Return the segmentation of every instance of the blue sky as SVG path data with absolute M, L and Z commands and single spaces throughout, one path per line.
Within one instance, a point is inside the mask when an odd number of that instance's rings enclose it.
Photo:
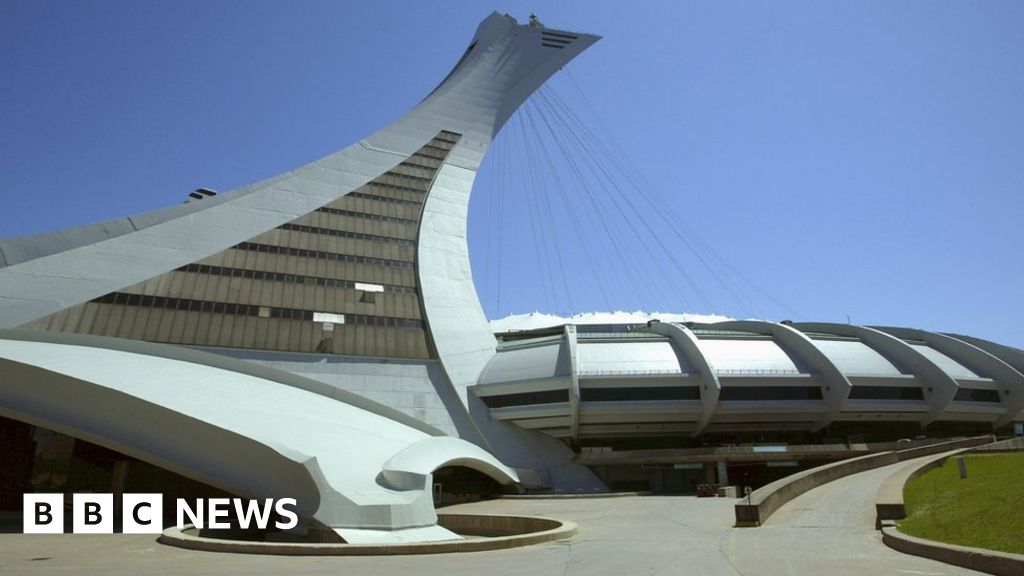
M 965 333 L 1024 348 L 1024 231 L 1024 2 L 500 2 L 18 1 L 0 0 L 0 237 L 14 237 L 175 205 L 199 185 L 226 191 L 317 159 L 377 130 L 410 109 L 450 70 L 480 20 L 495 8 L 524 20 L 532 9 L 549 26 L 599 33 L 605 37 L 552 80 L 550 89 L 596 132 L 623 150 L 657 197 L 642 217 L 667 245 L 653 250 L 651 233 L 623 234 L 622 224 L 636 223 L 606 206 L 614 243 L 593 227 L 576 228 L 571 218 L 594 218 L 583 207 L 586 188 L 567 182 L 558 192 L 537 186 L 523 174 L 519 150 L 545 137 L 523 118 L 506 127 L 480 172 L 471 210 L 469 245 L 481 298 L 489 317 L 535 310 L 566 313 L 612 308 L 688 312 L 905 326 Z M 666 222 L 677 222 L 729 264 L 705 268 L 706 250 L 687 251 Z M 532 200 L 555 202 L 539 223 L 524 188 L 542 190 Z

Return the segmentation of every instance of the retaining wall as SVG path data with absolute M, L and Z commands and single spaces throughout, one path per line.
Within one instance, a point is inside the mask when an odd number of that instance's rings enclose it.
M 814 488 L 848 475 L 896 463 L 918 457 L 991 443 L 995 438 L 990 435 L 962 439 L 903 450 L 886 452 L 844 460 L 797 473 L 769 484 L 755 491 L 735 505 L 736 527 L 749 527 L 760 526 L 780 507 L 794 498 Z
M 949 458 L 965 452 L 972 449 L 966 448 L 940 454 L 916 467 L 905 468 L 897 471 L 884 481 L 879 489 L 875 499 L 876 517 L 876 529 L 882 529 L 883 521 L 903 519 L 907 516 L 904 503 L 904 489 L 909 482 L 927 472 L 942 465 Z
M 1018 576 L 1024 573 L 1024 555 L 1015 554 L 942 543 L 910 536 L 901 532 L 888 520 L 882 530 L 883 543 L 900 552 L 923 557 L 958 566 L 999 576 Z
M 198 536 L 190 526 L 183 529 L 169 528 L 157 539 L 161 543 L 188 549 L 221 552 L 278 555 L 301 555 L 346 556 L 430 554 L 495 550 L 529 545 L 568 538 L 576 534 L 577 525 L 573 522 L 541 517 L 467 514 L 438 514 L 438 524 L 458 533 L 468 535 L 466 539 L 429 542 L 382 544 L 363 544 L 241 541 Z

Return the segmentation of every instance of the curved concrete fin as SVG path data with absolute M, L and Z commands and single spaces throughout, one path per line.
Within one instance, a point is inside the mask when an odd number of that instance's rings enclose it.
M 25 346 L 9 346 L 9 341 L 0 341 L 0 370 L 5 375 L 0 381 L 0 415 L 28 423 L 94 443 L 243 497 L 296 498 L 301 517 L 313 518 L 320 506 L 320 490 L 301 462 L 266 443 L 209 422 L 144 399 L 122 390 L 104 386 L 35 362 L 40 353 L 59 352 L 48 348 L 27 350 Z M 254 475 L 253 470 L 265 471 Z
M 330 400 L 317 393 L 230 369 L 173 358 L 173 353 L 161 356 L 95 346 L 79 346 L 42 341 L 0 339 L 0 414 L 88 440 L 239 495 L 260 498 L 296 498 L 301 516 L 332 528 L 393 530 L 434 525 L 436 519 L 429 487 L 403 490 L 380 485 L 377 480 L 389 458 L 424 440 L 440 439 L 446 461 L 484 461 L 483 450 L 457 439 L 430 436 L 420 430 L 343 402 Z
M 417 484 L 421 478 L 428 478 L 437 469 L 448 466 L 460 466 L 472 469 L 482 473 L 502 484 L 511 484 L 519 481 L 517 473 L 497 460 L 494 456 L 477 446 L 460 439 L 448 437 L 436 437 L 422 440 L 404 449 L 385 462 L 382 468 L 383 477 L 389 486 L 400 489 L 423 488 Z
M 208 366 L 248 375 L 324 396 L 351 405 L 416 429 L 430 436 L 445 436 L 444 432 L 404 413 L 360 395 L 298 375 L 221 355 L 188 348 L 135 340 L 130 340 L 93 335 L 15 330 L 0 330 L 0 340 L 46 343 L 109 349 Z
M 827 333 L 858 338 L 863 343 L 897 362 L 920 378 L 926 385 L 922 385 L 922 395 L 929 405 L 926 418 L 921 422 L 923 427 L 939 418 L 953 400 L 958 388 L 957 382 L 932 361 L 899 338 L 878 329 L 856 325 L 832 323 L 795 323 L 794 327 L 804 331 Z
M 1012 366 L 995 355 L 967 341 L 943 334 L 917 329 L 889 327 L 873 327 L 879 330 L 900 338 L 921 340 L 931 347 L 965 366 L 981 376 L 992 378 L 1000 384 L 999 392 L 1001 402 L 1006 409 L 1004 414 L 992 424 L 996 429 L 1012 422 L 1024 408 L 1024 375 Z
M 702 433 L 707 427 L 713 417 L 718 404 L 721 391 L 721 385 L 710 359 L 703 353 L 699 340 L 689 328 L 682 324 L 657 322 L 649 324 L 648 329 L 652 332 L 668 336 L 675 342 L 683 352 L 691 365 L 697 368 L 701 382 L 701 392 L 702 414 L 693 433 L 694 437 Z
M 833 362 L 804 334 L 790 325 L 763 321 L 747 320 L 743 321 L 731 321 L 709 324 L 709 328 L 726 330 L 733 329 L 768 334 L 793 353 L 822 377 L 822 394 L 827 410 L 826 416 L 814 426 L 815 431 L 823 428 L 837 418 L 852 389 L 852 384 Z

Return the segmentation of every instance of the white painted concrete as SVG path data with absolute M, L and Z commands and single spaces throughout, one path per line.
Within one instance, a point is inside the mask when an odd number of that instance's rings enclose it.
M 461 439 L 436 436 L 365 409 L 282 382 L 216 366 L 216 356 L 209 364 L 104 347 L 0 338 L 0 414 L 82 438 L 243 496 L 261 498 L 296 498 L 300 516 L 319 521 L 345 537 L 364 542 L 408 541 L 412 539 L 449 539 L 455 536 L 437 527 L 431 488 L 431 464 L 459 463 L 496 475 L 498 481 L 513 482 L 517 476 L 488 453 Z

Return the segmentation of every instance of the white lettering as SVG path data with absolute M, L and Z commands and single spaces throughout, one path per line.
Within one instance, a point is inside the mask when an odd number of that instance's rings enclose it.
M 163 528 L 163 496 L 158 493 L 141 494 L 137 493 L 125 493 L 122 497 L 122 533 L 129 534 L 160 534 Z
M 189 525 L 198 529 L 229 529 L 236 524 L 239 528 L 266 530 L 272 518 L 277 529 L 288 530 L 298 526 L 297 500 L 293 498 L 274 499 L 270 498 L 259 499 L 225 498 L 195 499 L 194 503 L 179 497 L 175 504 L 177 528 L 182 529 Z M 163 496 L 158 493 L 139 494 L 128 493 L 121 495 L 121 531 L 126 534 L 158 534 L 164 529 Z M 76 533 L 114 533 L 114 494 L 92 493 L 73 494 L 72 530 Z M 25 494 L 23 498 L 23 533 L 63 533 L 64 494 Z
M 179 529 L 184 527 L 187 524 L 192 524 L 195 528 L 200 529 L 205 528 L 204 519 L 204 511 L 203 502 L 200 498 L 196 500 L 196 507 L 194 512 L 185 499 L 178 498 L 176 502 L 176 522 Z M 186 514 L 191 522 L 186 523 L 184 518 Z
M 73 504 L 72 527 L 74 533 L 113 533 L 113 494 L 90 493 L 86 494 L 76 493 L 73 497 Z
M 209 519 L 208 528 L 213 529 L 226 529 L 230 528 L 230 522 L 219 522 L 218 519 L 227 518 L 230 512 L 229 506 L 231 501 L 226 498 L 212 498 L 208 500 Z
M 255 519 L 256 527 L 260 529 L 266 529 L 268 524 L 269 518 L 274 506 L 272 499 L 265 499 L 262 508 L 257 500 L 251 500 L 245 503 L 243 508 L 243 500 L 236 498 L 234 501 L 235 512 L 240 526 L 243 530 L 249 528 L 249 524 Z
M 290 520 L 287 522 L 276 522 L 275 525 L 278 529 L 286 530 L 296 527 L 298 523 L 298 517 L 295 512 L 286 508 L 286 506 L 296 507 L 297 501 L 292 498 L 283 498 L 276 501 L 275 510 L 278 515 Z
M 62 494 L 56 493 L 25 493 L 23 497 L 23 532 L 27 534 L 36 533 L 64 533 L 64 498 Z

